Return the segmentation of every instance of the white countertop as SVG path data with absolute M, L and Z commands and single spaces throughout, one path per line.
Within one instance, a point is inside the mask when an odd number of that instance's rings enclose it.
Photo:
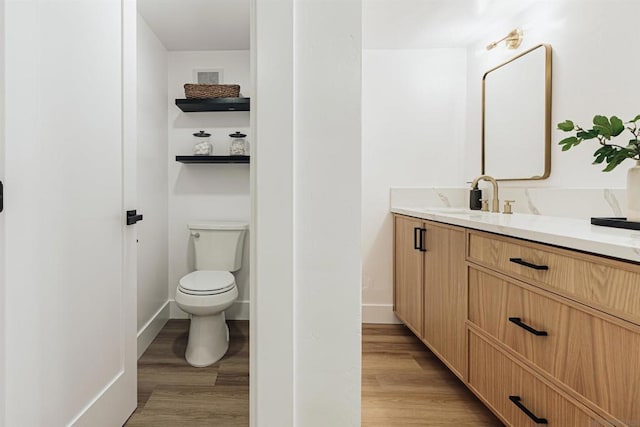
M 390 210 L 395 213 L 453 225 L 520 238 L 622 259 L 631 261 L 640 262 L 640 231 L 591 225 L 589 220 L 514 213 L 509 215 L 452 208 L 436 208 L 394 207 Z

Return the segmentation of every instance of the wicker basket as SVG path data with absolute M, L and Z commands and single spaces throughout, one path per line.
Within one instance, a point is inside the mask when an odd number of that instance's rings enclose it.
M 191 99 L 195 98 L 196 99 L 218 98 L 225 97 L 239 97 L 240 91 L 240 85 L 230 84 L 231 85 L 211 84 L 185 84 L 184 86 L 186 98 Z

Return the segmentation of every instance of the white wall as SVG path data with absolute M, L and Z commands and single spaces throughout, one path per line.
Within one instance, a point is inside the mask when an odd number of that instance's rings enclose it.
M 168 154 L 169 234 L 169 279 L 168 286 L 169 298 L 173 301 L 179 278 L 194 270 L 194 260 L 193 247 L 187 227 L 188 222 L 203 220 L 237 220 L 250 222 L 250 186 L 248 165 L 220 164 L 206 164 L 186 165 L 175 161 L 175 155 L 191 155 L 194 143 L 192 134 L 202 130 L 212 134 L 211 139 L 214 145 L 214 154 L 229 154 L 230 139 L 228 135 L 236 131 L 249 134 L 249 112 L 211 112 L 183 113 L 175 104 L 175 98 L 185 98 L 183 84 L 193 82 L 193 69 L 224 69 L 224 83 L 237 83 L 241 85 L 241 94 L 247 97 L 251 96 L 249 51 L 206 51 L 202 52 L 169 52 L 168 92 L 169 144 Z M 248 319 L 249 309 L 249 246 L 247 238 L 242 269 L 235 274 L 239 292 L 238 302 L 227 312 L 227 319 Z M 186 317 L 173 303 L 171 310 L 171 317 Z
M 137 323 L 139 339 L 138 354 L 142 353 L 169 317 L 169 309 L 166 307 L 169 293 L 167 288 L 168 278 L 168 171 L 167 167 L 168 143 L 168 115 L 166 105 L 168 94 L 167 84 L 168 78 L 168 62 L 166 49 L 139 14 L 137 24 L 137 98 L 138 102 L 137 111 L 138 126 L 137 135 L 137 210 L 144 215 L 144 221 L 137 223 L 138 243 L 138 304 Z
M 587 142 L 564 154 L 557 143 L 568 135 L 555 129 L 557 123 L 566 119 L 572 119 L 584 127 L 589 126 L 594 114 L 617 115 L 625 120 L 635 117 L 640 111 L 637 100 L 637 71 L 640 67 L 640 56 L 635 54 L 632 40 L 636 40 L 637 18 L 640 14 L 640 2 L 632 0 L 563 0 L 536 2 L 517 17 L 512 19 L 511 28 L 485 26 L 486 33 L 478 37 L 479 43 L 468 49 L 468 90 L 467 139 L 465 151 L 465 177 L 469 179 L 479 174 L 481 134 L 481 79 L 484 72 L 523 51 L 540 43 L 552 44 L 553 51 L 552 142 L 552 165 L 550 178 L 546 180 L 500 184 L 552 187 L 625 187 L 626 170 L 632 163 L 628 161 L 611 173 L 601 173 L 602 166 L 591 165 L 596 144 Z M 524 30 L 524 43 L 515 51 L 505 49 L 503 44 L 489 52 L 483 48 L 488 42 L 499 38 L 510 29 L 520 25 Z M 514 149 L 513 161 L 522 161 Z M 514 145 L 518 139 L 514 134 Z
M 252 80 L 255 95 L 252 100 L 251 128 L 253 139 L 251 171 L 252 205 L 251 272 L 250 372 L 250 427 L 278 426 L 289 427 L 294 425 L 295 400 L 294 389 L 294 312 L 294 251 L 294 140 L 293 136 L 294 120 L 294 37 L 294 0 L 251 0 L 252 12 L 252 45 L 251 60 Z
M 362 165 L 363 312 L 363 322 L 386 323 L 395 321 L 392 311 L 393 297 L 393 223 L 389 208 L 389 192 L 391 187 L 446 187 L 460 184 L 463 177 L 463 149 L 465 134 L 466 85 L 466 49 L 384 50 L 364 50 L 363 66 Z
M 255 221 L 253 248 L 256 253 L 252 294 L 252 426 L 360 426 L 360 307 L 361 301 L 360 220 L 360 164 L 361 2 L 357 0 L 330 2 L 322 0 L 255 0 L 256 115 L 254 155 Z
M 294 210 L 295 214 L 295 353 L 295 390 L 296 401 L 295 426 L 360 426 L 361 317 L 360 313 L 361 297 L 361 130 L 361 0 L 345 0 L 341 2 L 313 1 L 298 2 L 295 10 L 296 34 L 294 50 L 295 68 L 294 128 L 295 150 Z
M 6 311 L 5 302 L 5 226 L 4 213 L 0 213 L 0 379 L 0 414 L 0 426 L 4 426 L 5 414 L 5 329 L 6 322 L 5 315 Z M 4 91 L 5 78 L 4 80 L 5 58 L 4 43 L 0 43 L 0 181 L 5 182 L 4 176 L 5 164 L 4 139 L 5 135 L 4 126 L 4 108 L 5 102 Z M 0 0 L 0 40 L 5 40 L 4 8 L 5 4 L 4 0 Z
M 477 43 L 465 49 L 391 50 L 365 50 L 363 69 L 363 322 L 392 322 L 392 222 L 389 213 L 389 188 L 394 187 L 463 187 L 480 172 L 481 121 L 481 80 L 484 72 L 523 51 L 541 43 L 550 43 L 553 48 L 552 165 L 550 178 L 544 181 L 506 182 L 500 186 L 608 188 L 624 187 L 629 160 L 612 173 L 601 173 L 601 167 L 591 165 L 594 144 L 585 143 L 564 154 L 556 143 L 567 135 L 555 130 L 555 123 L 571 118 L 587 127 L 595 114 L 617 115 L 627 120 L 639 114 L 635 89 L 640 56 L 631 54 L 635 17 L 640 14 L 640 3 L 631 0 L 597 1 L 562 0 L 551 2 L 535 2 L 513 18 L 509 18 L 508 29 L 502 19 L 495 19 L 501 24 L 478 26 Z M 488 52 L 484 47 L 517 25 L 523 27 L 525 36 L 523 45 L 515 51 L 505 49 L 502 44 Z M 524 161 L 515 148 L 512 155 L 514 163 Z M 607 60 L 595 59 L 599 52 L 607 52 Z

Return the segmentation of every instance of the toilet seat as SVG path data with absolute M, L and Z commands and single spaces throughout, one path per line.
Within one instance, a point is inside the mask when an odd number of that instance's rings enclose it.
M 229 271 L 211 271 L 201 270 L 189 273 L 180 279 L 179 284 L 179 290 L 185 294 L 194 295 L 215 295 L 224 293 L 229 291 L 235 287 L 235 278 Z

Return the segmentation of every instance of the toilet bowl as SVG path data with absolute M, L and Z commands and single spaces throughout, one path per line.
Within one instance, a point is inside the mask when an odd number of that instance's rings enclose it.
M 189 225 L 195 249 L 196 259 L 196 270 L 181 278 L 176 291 L 175 300 L 178 307 L 191 316 L 188 341 L 185 357 L 188 363 L 195 367 L 209 366 L 222 358 L 229 348 L 229 333 L 224 313 L 239 297 L 234 275 L 230 272 L 239 270 L 241 266 L 243 244 L 247 224 L 235 222 L 210 222 Z

